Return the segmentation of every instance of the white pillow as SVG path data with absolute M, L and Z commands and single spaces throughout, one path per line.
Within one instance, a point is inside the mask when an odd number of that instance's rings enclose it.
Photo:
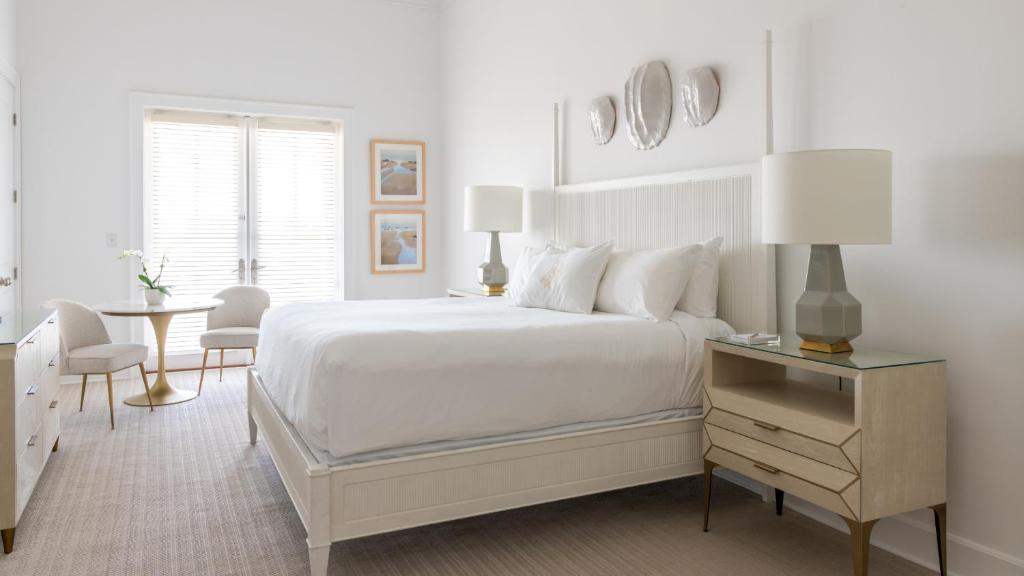
M 512 304 L 516 306 L 539 308 L 586 314 L 592 313 L 599 283 L 604 272 L 612 249 L 612 242 L 606 242 L 595 246 L 561 251 L 556 247 L 550 247 L 544 251 L 530 272 L 523 288 L 512 295 Z
M 717 301 L 719 277 L 719 262 L 720 248 L 724 239 L 719 236 L 701 243 L 702 250 L 695 266 L 694 272 L 678 303 L 677 308 L 696 317 L 712 318 L 717 316 Z
M 506 295 L 513 298 L 515 294 L 522 290 L 531 271 L 545 251 L 548 249 L 559 252 L 564 252 L 569 249 L 559 244 L 553 242 L 544 247 L 524 246 L 517 261 L 510 280 L 505 289 Z
M 663 322 L 669 318 L 693 274 L 696 262 L 702 250 L 701 244 L 694 244 L 686 247 L 656 250 L 644 250 L 612 253 L 598 289 L 595 307 L 599 311 L 625 314 Z

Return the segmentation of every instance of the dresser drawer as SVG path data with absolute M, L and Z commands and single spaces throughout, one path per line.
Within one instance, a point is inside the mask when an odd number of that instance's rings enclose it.
M 39 373 L 45 372 L 47 368 L 57 363 L 57 357 L 59 350 L 59 331 L 56 316 L 52 316 L 40 329 L 37 342 L 39 347 L 38 357 L 39 367 Z
M 860 519 L 860 478 L 846 472 L 705 423 L 705 432 L 710 443 L 710 448 L 705 455 L 706 459 L 768 485 L 820 506 L 848 518 Z
M 714 408 L 704 418 L 706 423 L 737 433 L 844 470 L 853 474 L 859 474 L 860 466 L 860 435 L 858 431 L 840 446 L 835 445 L 790 431 L 772 422 L 753 419 Z
M 23 445 L 24 451 L 18 459 L 17 479 L 18 477 L 17 510 L 16 518 L 20 516 L 31 495 L 43 465 L 43 451 L 42 426 L 40 425 L 33 432 Z
M 34 433 L 39 426 L 41 420 L 41 416 L 39 408 L 39 393 L 33 394 L 24 394 L 15 411 L 15 455 L 20 455 L 24 450 L 29 437 Z

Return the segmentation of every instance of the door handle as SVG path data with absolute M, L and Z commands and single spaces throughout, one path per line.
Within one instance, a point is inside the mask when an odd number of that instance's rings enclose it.
M 254 285 L 258 284 L 258 271 L 266 267 L 263 266 L 259 266 L 257 258 L 252 258 L 250 264 L 250 275 L 251 283 Z
M 238 277 L 238 284 L 245 284 L 245 262 L 243 258 L 239 258 L 238 263 L 237 271 Z
M 5 277 L 0 278 L 0 287 L 7 287 L 12 285 L 13 283 L 13 278 L 9 276 Z

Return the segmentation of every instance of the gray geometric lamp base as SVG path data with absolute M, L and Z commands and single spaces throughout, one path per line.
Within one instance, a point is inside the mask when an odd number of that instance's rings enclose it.
M 489 247 L 489 260 L 478 266 L 477 270 L 478 280 L 481 285 L 481 290 L 488 294 L 502 294 L 508 281 L 508 270 L 502 261 L 499 236 L 499 232 L 490 232 Z
M 839 245 L 822 245 L 814 244 L 811 248 L 805 291 L 796 303 L 796 332 L 803 340 L 800 348 L 827 353 L 851 352 L 853 348 L 848 342 L 862 333 L 861 316 L 861 304 L 847 291 Z

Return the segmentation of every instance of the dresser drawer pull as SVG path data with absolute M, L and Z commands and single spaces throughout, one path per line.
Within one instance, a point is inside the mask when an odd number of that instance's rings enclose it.
M 754 420 L 753 425 L 760 428 L 771 431 L 777 431 L 781 428 L 775 425 L 760 421 Z
M 28 440 L 26 444 L 28 447 L 32 447 L 36 445 L 38 437 L 38 435 L 37 434 L 33 434 Z
M 48 364 L 49 367 L 53 367 L 57 364 L 55 364 L 55 360 L 50 360 Z
M 27 341 L 26 344 L 35 344 L 36 342 L 37 337 L 35 336 L 33 336 L 33 338 Z
M 53 409 L 57 407 L 58 405 L 58 400 L 52 400 L 49 406 L 50 409 Z
M 39 386 L 37 385 L 33 385 L 26 390 L 26 395 L 34 395 L 38 392 Z
M 775 474 L 779 473 L 779 469 L 759 462 L 752 462 L 755 467 L 771 474 Z
M 50 318 L 52 319 L 48 320 L 47 324 L 53 324 L 55 323 L 55 319 Z

